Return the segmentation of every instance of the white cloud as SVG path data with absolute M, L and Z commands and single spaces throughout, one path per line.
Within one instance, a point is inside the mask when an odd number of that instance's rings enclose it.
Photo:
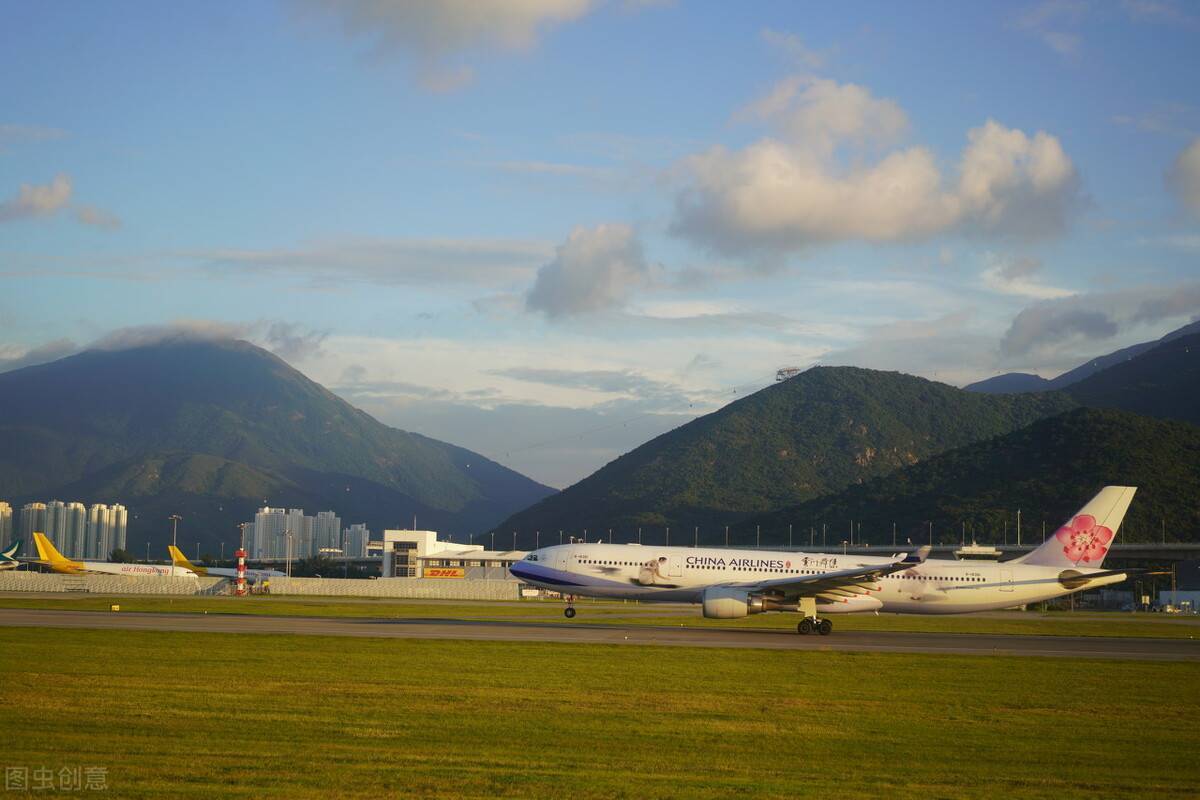
M 769 123 L 783 134 L 796 149 L 827 156 L 836 146 L 847 142 L 861 145 L 867 143 L 887 144 L 897 139 L 908 127 L 907 115 L 893 100 L 874 98 L 866 88 L 853 84 L 840 84 L 831 80 L 792 75 L 779 83 L 763 97 L 749 104 L 734 115 L 735 120 L 758 119 Z
M 210 320 L 177 320 L 169 323 L 134 326 L 113 330 L 91 344 L 88 349 L 116 351 L 150 346 L 175 341 L 218 341 L 249 338 L 258 326 L 251 323 L 233 323 Z
M 1141 112 L 1134 114 L 1122 114 L 1113 116 L 1112 120 L 1115 124 L 1132 127 L 1145 132 L 1191 138 L 1196 127 L 1196 109 L 1189 105 L 1177 102 L 1165 103 L 1160 102 Z
M 1013 23 L 1013 27 L 1037 38 L 1059 55 L 1073 59 L 1081 54 L 1083 42 L 1082 37 L 1076 29 L 1088 12 L 1088 4 L 1082 0 L 1046 0 L 1036 5 L 1028 8 L 1016 17 Z
M 21 368 L 50 362 L 76 353 L 79 349 L 78 345 L 69 339 L 63 338 L 46 343 L 30 348 L 23 348 L 12 345 L 0 345 L 0 372 L 5 372 Z
M 1077 171 L 1056 137 L 1040 131 L 1032 136 L 990 120 L 969 132 L 955 181 L 944 177 L 933 154 L 923 146 L 891 150 L 872 163 L 856 150 L 869 145 L 882 146 L 896 140 L 907 127 L 907 116 L 893 101 L 876 99 L 862 87 L 791 77 L 735 115 L 740 119 L 762 119 L 777 133 L 737 151 L 718 146 L 684 160 L 679 168 L 685 184 L 677 196 L 673 232 L 723 253 L 784 252 L 818 244 L 846 240 L 885 242 L 923 239 L 945 232 L 1028 239 L 1060 233 L 1081 203 Z M 838 157 L 844 147 L 855 151 L 853 160 Z
M 271 274 L 305 279 L 317 285 L 336 285 L 348 281 L 394 285 L 433 285 L 504 286 L 528 280 L 552 252 L 549 243 L 530 240 L 453 239 L 354 239 L 318 242 L 295 248 L 263 249 L 226 249 L 183 254 L 185 258 L 198 260 L 209 269 L 223 273 Z
M 963 220 L 969 225 L 985 232 L 1037 237 L 1061 232 L 1067 225 L 1069 215 L 1081 205 L 1078 177 L 1073 164 L 1056 137 L 1040 131 L 1031 137 L 1019 130 L 1006 128 L 990 119 L 985 125 L 968 132 L 969 143 L 960 162 L 958 196 L 962 204 Z
M 812 49 L 805 45 L 801 37 L 795 34 L 764 27 L 760 34 L 764 42 L 782 54 L 789 60 L 797 64 L 814 69 L 820 68 L 825 63 L 825 56 L 821 53 Z
M 65 138 L 67 134 L 64 130 L 46 126 L 10 123 L 2 123 L 0 127 L 0 153 L 4 153 L 15 145 L 37 143 L 59 140 Z
M 182 319 L 165 323 L 134 326 L 113 330 L 93 342 L 87 349 L 115 351 L 156 345 L 171 342 L 214 342 L 236 340 L 245 340 L 271 351 L 284 360 L 295 363 L 308 361 L 323 356 L 322 344 L 329 335 L 328 331 L 311 330 L 300 324 L 276 320 L 261 320 L 250 322 L 235 322 L 195 319 Z
M 1176 3 L 1165 0 L 1122 0 L 1122 6 L 1132 20 L 1139 22 L 1164 24 L 1192 29 L 1200 26 L 1200 17 L 1187 12 Z
M 531 48 L 545 29 L 577 19 L 587 13 L 593 5 L 592 0 L 440 0 L 434 1 L 413 0 L 394 2 L 383 0 L 300 0 L 300 5 L 318 9 L 338 17 L 347 36 L 368 40 L 377 53 L 403 52 L 412 56 L 421 83 L 430 91 L 450 91 L 464 86 L 474 78 L 471 66 L 453 61 L 466 53 L 481 49 L 516 51 Z
M 1196 137 L 1178 156 L 1168 171 L 1167 180 L 1182 205 L 1193 215 L 1200 219 L 1200 137 Z
M 1036 299 L 1051 299 L 1071 296 L 1074 292 L 1070 290 L 1046 285 L 1037 280 L 1036 275 L 1043 269 L 1040 260 L 1030 257 L 1018 257 L 987 254 L 984 258 L 988 265 L 981 274 L 982 281 L 986 287 L 999 293 Z
M 543 312 L 548 317 L 553 318 L 620 307 L 625 304 L 633 290 L 649 282 L 649 269 L 634 231 L 630 226 L 619 224 L 608 224 L 589 228 L 577 227 L 558 249 L 555 258 L 540 269 L 536 281 L 526 297 L 527 310 Z
M 114 230 L 119 229 L 122 225 L 120 218 L 108 211 L 92 206 L 81 206 L 75 209 L 76 219 L 83 224 Z
M 68 176 L 61 174 L 54 178 L 52 182 L 46 185 L 22 184 L 19 188 L 16 196 L 0 204 L 0 222 L 51 215 L 68 205 L 72 194 L 72 181 Z

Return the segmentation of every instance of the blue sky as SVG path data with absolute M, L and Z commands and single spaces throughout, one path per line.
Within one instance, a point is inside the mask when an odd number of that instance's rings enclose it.
M 305 0 L 275 3 L 0 3 L 0 370 L 95 346 L 117 347 L 176 331 L 251 338 L 386 422 L 473 448 L 555 486 L 567 485 L 645 439 L 768 383 L 778 366 L 847 363 L 909 372 L 957 384 L 1012 370 L 1054 375 L 1089 357 L 1166 333 L 1200 315 L 1200 8 L 1156 0 L 988 4 L 638 2 L 573 0 L 402 2 Z

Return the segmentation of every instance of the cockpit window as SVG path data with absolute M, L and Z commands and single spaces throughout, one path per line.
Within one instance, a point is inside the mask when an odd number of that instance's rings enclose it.
M 532 561 L 538 561 L 538 557 L 536 553 L 531 553 L 526 556 L 525 560 Z

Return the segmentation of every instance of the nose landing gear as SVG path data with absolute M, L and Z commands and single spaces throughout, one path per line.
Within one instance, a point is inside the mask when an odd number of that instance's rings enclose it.
M 564 611 L 564 616 L 568 619 L 573 619 L 576 615 L 576 609 L 572 606 L 576 598 L 572 595 L 568 595 L 563 598 L 567 601 L 567 606 Z

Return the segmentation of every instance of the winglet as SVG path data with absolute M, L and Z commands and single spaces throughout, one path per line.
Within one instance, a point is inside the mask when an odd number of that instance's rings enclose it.
M 916 552 L 908 554 L 902 559 L 902 563 L 913 565 L 921 564 L 926 560 L 932 548 L 930 545 L 922 545 Z
M 169 545 L 168 550 L 174 566 L 190 570 L 198 575 L 204 576 L 208 573 L 206 568 L 193 565 L 179 549 L 174 545 Z

